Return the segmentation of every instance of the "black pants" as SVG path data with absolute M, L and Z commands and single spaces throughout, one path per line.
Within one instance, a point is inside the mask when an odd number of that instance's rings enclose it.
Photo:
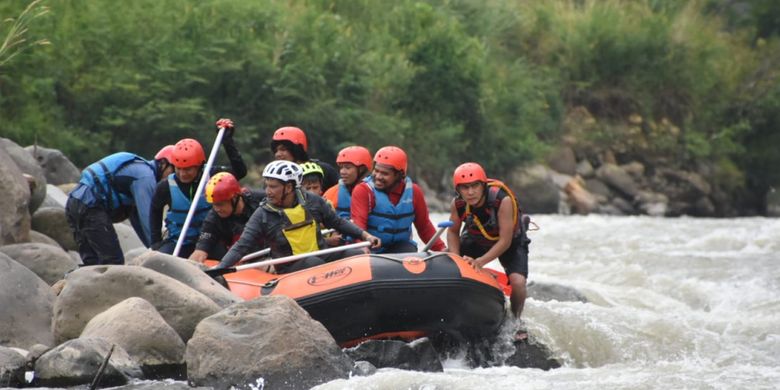
M 528 257 L 530 240 L 524 234 L 514 237 L 510 246 L 506 251 L 499 256 L 499 261 L 504 269 L 507 276 L 514 272 L 522 275 L 527 278 L 528 276 Z M 481 246 L 473 239 L 467 235 L 461 235 L 461 255 L 465 255 L 476 259 L 486 253 L 491 247 Z
M 358 249 L 348 249 L 340 252 L 331 253 L 326 255 L 306 257 L 306 258 L 293 262 L 274 265 L 277 273 L 282 274 L 289 273 L 324 264 L 344 258 L 363 254 L 364 252 Z
M 382 251 L 378 253 L 398 254 L 399 253 L 414 253 L 418 252 L 417 245 L 411 242 L 407 241 L 402 241 L 394 243 L 388 245 L 382 244 Z
M 124 264 L 124 258 L 118 238 L 108 211 L 101 207 L 89 207 L 83 204 L 80 200 L 69 197 L 66 206 L 66 215 L 68 223 L 73 233 L 74 239 L 77 244 L 80 256 L 84 265 L 117 264 Z

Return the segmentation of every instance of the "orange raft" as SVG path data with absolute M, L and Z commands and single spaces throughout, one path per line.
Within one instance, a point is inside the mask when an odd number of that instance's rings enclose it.
M 386 254 L 359 255 L 292 273 L 279 275 L 264 272 L 257 269 L 249 269 L 224 275 L 231 291 L 247 300 L 266 295 L 285 295 L 293 298 L 315 319 L 321 322 L 342 346 L 354 345 L 365 339 L 396 337 L 410 339 L 444 333 L 460 339 L 472 340 L 493 337 L 505 318 L 505 297 L 501 286 L 488 271 L 475 271 L 469 263 L 458 256 L 444 253 Z M 208 262 L 212 267 L 217 262 Z

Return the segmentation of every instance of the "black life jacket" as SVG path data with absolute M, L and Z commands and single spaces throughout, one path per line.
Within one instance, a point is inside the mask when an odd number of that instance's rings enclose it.
M 486 198 L 483 206 L 475 210 L 459 196 L 455 199 L 456 209 L 460 219 L 464 222 L 465 228 L 465 233 L 474 239 L 481 245 L 486 246 L 492 246 L 499 238 L 498 213 L 503 197 L 499 197 L 501 189 L 512 200 L 513 210 L 514 236 L 522 232 L 522 222 L 521 211 L 515 195 L 504 183 L 498 180 L 488 179 L 486 191 Z M 481 219 L 477 214 L 478 212 L 482 217 Z

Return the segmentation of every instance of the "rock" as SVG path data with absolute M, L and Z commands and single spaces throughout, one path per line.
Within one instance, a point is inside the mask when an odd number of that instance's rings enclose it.
M 73 250 L 68 250 L 68 253 L 74 261 L 81 265 L 83 264 L 83 262 L 78 252 Z
M 37 386 L 56 387 L 76 386 L 91 383 L 112 347 L 111 342 L 97 338 L 80 338 L 68 341 L 43 354 L 36 363 L 34 384 Z M 139 366 L 132 360 L 124 349 L 118 345 L 114 345 L 114 348 L 100 383 L 101 387 L 119 386 L 127 383 L 129 379 L 143 377 Z
M 613 197 L 614 195 L 607 185 L 599 179 L 585 179 L 585 189 L 589 192 L 595 196 L 602 202 L 606 202 L 608 199 Z
M 24 356 L 23 356 L 13 349 L 0 346 L 0 386 L 21 387 L 25 384 L 26 360 Z
M 0 308 L 3 312 L 0 316 L 0 345 L 14 347 L 27 348 L 35 344 L 53 345 L 54 341 L 51 332 L 52 309 L 55 297 L 48 285 L 33 272 L 4 254 L 0 254 Z
M 644 176 L 645 171 L 645 167 L 641 162 L 633 161 L 627 164 L 620 165 L 621 170 L 622 169 L 636 180 L 638 180 Z
M 428 208 L 431 212 L 445 212 L 449 211 L 450 204 L 442 200 L 437 196 L 438 194 L 429 186 L 427 182 L 420 178 L 416 178 L 415 182 L 422 190 L 425 197 Z
M 555 184 L 548 169 L 541 165 L 535 165 L 533 166 L 514 170 L 509 176 L 507 184 L 517 195 L 521 208 L 527 213 L 557 213 L 560 199 L 559 189 Z
M 436 351 L 427 337 L 414 341 L 408 344 L 402 341 L 394 340 L 369 340 L 364 342 L 353 348 L 344 351 L 354 360 L 366 361 L 378 368 L 384 368 L 389 367 L 410 370 L 428 372 L 443 372 L 443 368 Z
M 185 343 L 172 327 L 168 325 L 152 304 L 141 298 L 131 297 L 115 305 L 92 318 L 82 332 L 80 338 L 100 338 L 122 347 L 134 361 L 138 363 L 147 378 L 177 377 L 182 379 L 186 374 L 184 362 Z
M 27 364 L 28 370 L 33 370 L 35 362 L 44 354 L 50 350 L 50 347 L 42 344 L 35 344 L 30 348 L 26 357 Z
M 598 206 L 598 200 L 584 188 L 584 184 L 580 178 L 573 178 L 564 188 L 569 204 L 574 212 L 583 215 L 591 214 Z
M 609 215 L 616 216 L 623 216 L 627 214 L 612 204 L 600 204 L 596 211 L 599 214 Z
M 68 183 L 74 183 L 79 181 L 81 172 L 61 151 L 55 149 L 51 149 L 34 145 L 24 147 L 27 152 L 36 159 L 43 170 L 48 183 L 56 185 Z
M 696 198 L 710 195 L 712 188 L 708 182 L 700 175 L 696 173 L 679 170 L 667 169 L 658 170 L 663 176 L 679 185 L 683 193 L 687 195 L 687 199 Z
M 0 202 L 0 245 L 10 244 L 29 241 L 30 219 L 29 209 L 30 199 L 30 189 L 28 184 L 24 177 L 12 158 L 7 153 L 4 148 L 0 148 L 0 194 L 2 194 L 2 202 Z
M 595 171 L 591 163 L 586 159 L 582 159 L 577 165 L 575 169 L 575 174 L 587 179 L 587 178 L 591 178 L 595 175 Z
M 58 207 L 64 209 L 67 203 L 68 195 L 64 192 L 58 187 L 51 184 L 47 184 L 46 197 L 40 207 Z
M 536 340 L 533 336 L 529 335 L 527 342 L 515 342 L 515 351 L 510 357 L 505 360 L 504 365 L 522 368 L 536 368 L 544 370 L 548 370 L 561 367 L 560 362 L 552 358 L 552 353 L 548 347 Z
M 354 363 L 343 353 L 327 330 L 318 322 L 313 320 L 293 299 L 283 296 L 269 296 L 235 304 L 201 321 L 187 347 L 185 357 L 188 373 L 188 381 L 195 386 L 209 386 L 224 389 L 234 386 L 242 389 L 261 384 L 266 388 L 306 389 L 339 378 L 347 378 Z
M 171 327 L 175 329 L 183 340 L 188 340 L 200 320 L 219 311 L 219 306 L 210 299 L 197 291 L 170 277 L 142 267 L 115 265 L 103 265 L 79 268 L 67 275 L 65 287 L 55 301 L 52 328 L 55 338 L 59 342 L 78 337 L 89 320 L 114 305 L 130 297 L 140 297 L 151 303 Z
M 152 252 L 152 250 L 148 248 L 143 247 L 141 248 L 136 248 L 128 251 L 124 253 L 125 259 L 125 265 L 140 266 L 140 262 L 147 258 L 142 255 L 145 255 L 150 252 Z
M 113 225 L 117 234 L 118 239 L 123 253 L 124 253 L 137 248 L 145 248 L 144 244 L 138 236 L 134 229 L 130 226 L 126 224 L 122 223 L 114 223 Z
M 616 165 L 607 163 L 599 167 L 599 168 L 596 172 L 597 177 L 605 183 L 630 198 L 633 198 L 637 193 L 639 189 L 636 183 L 632 177 L 622 169 Z
M 46 196 L 47 186 L 47 182 L 43 170 L 35 159 L 23 148 L 14 142 L 8 139 L 0 137 L 0 148 L 4 148 L 21 172 L 32 177 L 34 183 L 30 187 L 31 193 L 30 202 L 28 206 L 29 213 L 32 214 L 41 204 Z
M 560 173 L 572 176 L 576 174 L 577 164 L 574 151 L 569 146 L 562 146 L 553 150 L 547 159 L 548 165 L 554 170 Z
M 639 191 L 634 201 L 637 205 L 637 209 L 644 214 L 656 217 L 660 217 L 665 216 L 668 210 L 668 206 L 669 200 L 667 196 L 663 194 L 660 194 L 648 191 Z
M 73 236 L 73 234 L 67 222 L 66 214 L 64 209 L 53 207 L 42 207 L 37 210 L 33 216 L 32 221 L 32 229 L 40 232 L 50 237 L 60 244 L 61 247 L 67 250 L 79 250 Z
M 190 387 L 187 383 L 181 382 L 177 382 L 167 381 L 163 382 L 159 381 L 157 381 L 150 383 L 136 383 L 123 386 L 119 387 L 115 387 L 110 390 L 156 390 L 160 389 L 167 390 L 210 390 L 213 388 L 207 387 Z
M 576 289 L 571 287 L 553 283 L 549 283 L 529 282 L 527 289 L 528 297 L 541 301 L 554 301 L 565 302 L 569 301 L 574 302 L 580 302 L 587 303 L 588 301 L 587 297 Z
M 0 247 L 0 252 L 5 254 L 32 271 L 47 283 L 51 285 L 64 278 L 66 273 L 71 271 L 78 267 L 78 264 L 63 250 L 58 246 L 54 246 L 46 244 L 30 243 L 23 243 L 4 246 Z
M 377 369 L 374 365 L 369 362 L 365 361 L 356 361 L 353 367 L 352 371 L 351 376 L 368 376 L 372 375 L 376 373 Z
M 615 197 L 617 198 L 612 199 L 611 204 L 616 208 L 625 215 L 633 215 L 637 213 L 631 203 L 624 199 L 619 197 Z
M 167 254 L 155 251 L 149 251 L 135 259 L 143 267 L 153 270 L 177 280 L 198 291 L 211 299 L 221 307 L 223 308 L 235 303 L 243 300 L 232 293 L 209 276 L 203 272 L 197 263 Z
M 48 244 L 62 249 L 62 247 L 53 239 L 42 233 L 38 232 L 34 230 L 30 230 L 30 243 Z
M 766 207 L 766 215 L 769 217 L 780 217 L 780 191 L 778 191 L 774 188 L 770 188 L 765 197 Z
M 715 217 L 715 207 L 711 200 L 708 197 L 704 196 L 697 200 L 694 204 L 694 211 L 693 215 L 700 217 Z
M 61 191 L 67 195 L 68 194 L 78 185 L 78 182 L 71 182 L 69 183 L 61 184 L 56 186 L 61 190 Z

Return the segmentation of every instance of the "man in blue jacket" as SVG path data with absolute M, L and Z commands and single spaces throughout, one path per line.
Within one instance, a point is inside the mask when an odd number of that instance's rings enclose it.
M 158 152 L 153 162 L 131 153 L 121 152 L 110 155 L 88 166 L 82 173 L 78 184 L 69 195 L 66 205 L 66 212 L 68 223 L 73 232 L 80 256 L 84 265 L 113 264 L 124 264 L 124 258 L 113 223 L 119 222 L 129 218 L 136 233 L 146 247 L 152 242 L 148 214 L 157 181 L 174 171 L 170 162 L 173 145 L 168 145 Z

